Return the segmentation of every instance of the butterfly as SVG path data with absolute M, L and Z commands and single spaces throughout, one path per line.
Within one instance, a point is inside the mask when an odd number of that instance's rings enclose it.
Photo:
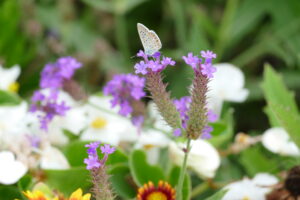
M 161 42 L 158 36 L 153 30 L 149 30 L 147 27 L 140 23 L 137 23 L 137 27 L 140 39 L 141 39 L 142 44 L 144 48 L 145 53 L 148 55 L 152 55 L 156 52 L 160 50 L 162 46 Z

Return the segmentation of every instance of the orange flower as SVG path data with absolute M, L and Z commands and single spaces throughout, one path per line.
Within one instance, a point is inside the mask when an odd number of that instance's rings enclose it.
M 149 184 L 144 184 L 144 186 L 138 189 L 138 191 L 137 200 L 175 200 L 175 191 L 169 183 L 163 181 L 159 181 L 158 185 L 156 188 L 154 185 L 150 180 L 148 183 Z

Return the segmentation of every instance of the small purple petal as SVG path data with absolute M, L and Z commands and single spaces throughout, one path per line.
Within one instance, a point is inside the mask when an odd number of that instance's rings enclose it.
M 201 51 L 201 56 L 206 59 L 212 59 L 216 58 L 216 54 L 211 51 L 207 50 L 208 51 Z
M 182 132 L 181 134 L 181 130 L 182 129 L 178 128 L 173 131 L 173 135 L 177 137 L 181 136 Z
M 208 110 L 207 115 L 208 121 L 211 122 L 216 122 L 218 119 L 218 115 L 213 112 L 212 110 Z
M 102 153 L 105 154 L 110 154 L 114 153 L 115 149 L 114 147 L 110 147 L 110 145 L 109 144 L 105 144 L 105 145 L 100 147 Z
M 97 156 L 93 156 L 89 155 L 89 157 L 85 159 L 84 158 L 84 163 L 88 165 L 87 166 L 86 168 L 89 170 L 96 168 L 98 168 L 102 165 L 101 164 Z

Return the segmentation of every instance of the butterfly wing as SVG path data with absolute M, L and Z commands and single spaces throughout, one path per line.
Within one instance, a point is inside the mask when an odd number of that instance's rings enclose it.
M 162 46 L 161 42 L 159 38 L 155 32 L 151 30 L 150 30 L 145 26 L 142 24 L 138 23 L 137 26 L 138 31 L 139 35 L 140 38 L 146 54 L 149 55 L 151 55 L 160 50 Z

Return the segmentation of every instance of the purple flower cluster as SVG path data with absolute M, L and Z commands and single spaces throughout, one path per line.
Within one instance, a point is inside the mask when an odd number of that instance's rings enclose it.
M 134 66 L 135 72 L 136 74 L 140 74 L 145 75 L 149 73 L 149 71 L 153 72 L 155 73 L 160 72 L 165 69 L 168 65 L 173 66 L 176 64 L 171 58 L 167 57 L 162 57 L 162 60 L 159 52 L 156 52 L 154 55 L 150 56 L 149 56 L 146 54 L 141 50 L 137 53 L 137 56 L 143 58 L 144 60 L 145 61 L 141 61 Z M 152 59 L 154 60 L 149 60 L 150 57 L 154 58 Z
M 33 96 L 31 100 L 32 102 L 31 106 L 30 107 L 30 112 L 37 112 L 39 111 L 38 117 L 40 121 L 41 129 L 47 131 L 49 122 L 56 116 L 64 116 L 66 112 L 70 109 L 70 107 L 66 105 L 64 101 L 58 102 L 57 95 L 56 96 L 54 92 L 49 92 L 51 93 L 50 95 L 46 95 L 44 94 L 40 91 L 35 91 Z
M 180 114 L 180 115 L 182 122 L 182 126 L 185 130 L 187 127 L 187 123 L 189 119 L 188 113 L 191 101 L 191 97 L 187 96 L 185 96 L 177 100 L 176 98 L 174 101 L 174 105 L 175 103 L 176 108 Z M 213 130 L 214 129 L 210 126 L 206 125 L 203 130 L 201 136 L 202 139 L 207 139 L 211 138 L 211 136 L 210 134 Z M 212 110 L 208 110 L 207 114 L 207 118 L 208 122 L 214 122 L 218 120 L 218 115 L 213 112 Z M 181 135 L 181 128 L 180 130 L 179 128 L 174 130 L 173 134 L 177 137 Z
M 97 169 L 104 165 L 108 157 L 108 155 L 114 153 L 115 149 L 116 148 L 112 147 L 108 144 L 104 144 L 104 145 L 100 147 L 101 153 L 104 154 L 103 158 L 100 160 L 98 156 L 97 150 L 98 146 L 99 148 L 100 142 L 93 142 L 84 146 L 89 148 L 87 150 L 88 156 L 88 158 L 84 159 L 84 163 L 88 166 L 86 167 L 88 170 Z
M 145 84 L 145 78 L 142 78 L 135 75 L 129 74 L 118 74 L 120 75 L 115 75 L 112 80 L 107 83 L 102 92 L 106 95 L 111 95 L 114 97 L 111 101 L 112 108 L 119 104 L 120 107 L 119 114 L 123 116 L 127 116 L 133 112 L 133 107 L 134 102 L 139 100 L 147 94 L 143 91 Z
M 43 88 L 51 88 L 55 89 L 62 88 L 63 84 L 65 80 L 70 80 L 74 74 L 75 70 L 81 67 L 83 65 L 82 64 L 72 57 L 63 57 L 58 59 L 55 63 L 51 63 L 47 64 L 46 65 L 41 73 L 40 87 Z
M 202 59 L 197 56 L 195 56 L 191 53 L 188 53 L 188 55 L 182 57 L 186 64 L 190 65 L 196 73 L 200 73 L 208 78 L 213 78 L 213 73 L 216 72 L 216 68 L 212 65 L 212 61 L 215 57 L 216 59 L 216 54 L 215 54 L 211 51 L 201 51 L 201 55 L 203 59 L 204 57 L 204 63 L 202 63 Z
M 32 104 L 30 108 L 30 112 L 39 112 L 38 116 L 40 120 L 41 125 L 41 129 L 46 130 L 47 132 L 49 122 L 56 116 L 64 116 L 66 112 L 70 107 L 66 105 L 64 101 L 58 101 L 59 91 L 63 87 L 64 81 L 71 79 L 76 69 L 80 68 L 83 65 L 75 59 L 71 57 L 63 57 L 58 59 L 55 63 L 50 63 L 45 66 L 41 73 L 40 88 L 42 89 L 46 89 L 49 91 L 40 91 L 42 90 L 35 91 L 32 97 Z

